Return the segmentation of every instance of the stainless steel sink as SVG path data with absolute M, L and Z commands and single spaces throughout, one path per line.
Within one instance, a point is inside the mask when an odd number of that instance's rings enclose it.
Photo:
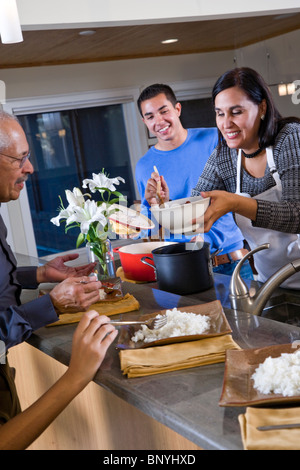
M 300 327 L 300 296 L 289 293 L 284 293 L 277 296 L 272 297 L 268 302 L 262 312 L 261 316 L 270 319 Z

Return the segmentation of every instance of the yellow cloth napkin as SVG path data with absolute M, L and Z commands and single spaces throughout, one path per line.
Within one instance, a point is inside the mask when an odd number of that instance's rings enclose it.
M 229 334 L 216 337 L 187 342 L 170 344 L 161 346 L 157 346 L 141 349 L 129 349 L 120 351 L 119 355 L 120 359 L 121 369 L 128 378 L 151 375 L 216 363 L 225 362 L 225 354 L 227 349 L 240 349 Z
M 277 425 L 281 424 L 300 423 L 300 407 L 282 408 L 256 408 L 248 407 L 245 413 L 238 416 L 240 426 L 244 450 L 300 450 L 300 428 L 279 429 L 266 431 L 257 430 L 257 426 Z
M 119 300 L 105 301 L 100 301 L 90 306 L 90 310 L 95 310 L 101 315 L 112 316 L 112 315 L 130 312 L 139 309 L 140 305 L 133 295 L 127 293 L 124 297 Z M 64 324 L 74 323 L 79 322 L 84 313 L 85 312 L 80 312 L 72 314 L 63 313 L 59 315 L 59 319 L 58 321 L 46 326 L 56 326 Z
M 122 282 L 123 281 L 134 283 L 141 284 L 149 282 L 147 281 L 143 281 L 133 280 L 126 278 L 124 271 L 122 267 L 119 267 L 116 272 L 116 276 L 121 278 Z

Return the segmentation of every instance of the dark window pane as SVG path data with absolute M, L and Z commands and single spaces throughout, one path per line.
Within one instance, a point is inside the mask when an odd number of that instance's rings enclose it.
M 36 171 L 28 178 L 27 189 L 38 253 L 39 256 L 75 248 L 79 229 L 71 229 L 65 235 L 65 224 L 58 228 L 50 222 L 50 218 L 57 216 L 60 203 L 59 196 L 61 196 L 66 206 L 65 189 L 73 190 L 75 186 L 81 189 L 83 178 L 92 178 L 92 173 L 98 173 L 104 169 L 112 177 L 121 176 L 126 180 L 125 184 L 120 183 L 119 190 L 128 197 L 128 204 L 132 205 L 134 198 L 134 189 L 123 115 L 122 105 L 113 105 L 93 108 L 47 113 L 33 114 L 19 117 L 27 136 L 32 154 L 32 162 Z
M 211 98 L 202 98 L 204 99 L 182 100 L 180 101 L 182 105 L 181 121 L 183 126 L 186 128 L 211 127 L 216 127 L 215 114 L 213 107 Z
M 128 199 L 128 206 L 133 205 L 134 193 L 132 175 L 124 120 L 122 106 L 118 105 L 112 105 L 93 108 L 81 109 L 76 111 L 76 118 L 78 135 L 84 156 L 84 177 L 91 177 L 92 173 L 99 173 L 104 168 L 110 177 L 122 176 L 125 180 L 125 184 L 121 183 L 118 188 Z

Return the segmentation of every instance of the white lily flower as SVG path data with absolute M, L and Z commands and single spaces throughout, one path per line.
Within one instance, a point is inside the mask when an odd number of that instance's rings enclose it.
M 51 219 L 50 221 L 57 226 L 61 225 L 60 224 L 60 220 L 63 219 L 69 219 L 72 215 L 74 212 L 74 208 L 77 207 L 81 207 L 85 204 L 85 200 L 80 189 L 76 188 L 73 188 L 73 192 L 69 190 L 66 190 L 65 192 L 67 200 L 69 203 L 68 207 L 62 209 L 57 217 Z
M 125 180 L 121 177 L 109 178 L 103 173 L 96 174 L 92 174 L 93 179 L 87 179 L 83 180 L 83 184 L 82 187 L 85 188 L 89 187 L 90 191 L 94 193 L 97 189 L 95 188 L 106 188 L 111 191 L 115 191 L 116 189 L 115 185 L 119 185 L 121 180 L 121 182 L 125 183 Z
M 73 207 L 74 212 L 66 221 L 67 225 L 72 224 L 70 223 L 76 222 L 80 224 L 80 229 L 83 234 L 87 234 L 90 224 L 96 221 L 98 221 L 104 228 L 107 223 L 107 219 L 103 213 L 104 209 L 102 206 L 97 206 L 96 202 L 92 200 L 88 200 L 84 202 L 84 207 L 78 207 L 80 206 Z
M 55 217 L 50 220 L 54 225 L 59 226 L 60 226 L 60 220 L 63 219 L 67 219 L 72 215 L 73 211 L 71 209 L 70 211 L 70 206 L 66 209 L 64 209 L 60 211 L 59 215 Z
M 67 200 L 68 201 L 70 206 L 72 207 L 74 206 L 78 206 L 82 207 L 84 204 L 85 200 L 83 195 L 80 189 L 74 186 L 73 191 L 67 190 L 65 192 Z
M 100 264 L 105 273 L 108 273 L 104 258 L 105 251 L 102 246 L 103 242 L 112 234 L 109 220 L 109 216 L 116 211 L 116 206 L 115 201 L 118 199 L 114 193 L 112 200 L 110 199 L 117 186 L 121 182 L 126 183 L 122 177 L 109 178 L 103 173 L 96 174 L 92 173 L 92 179 L 83 179 L 82 188 L 88 188 L 93 193 L 99 190 L 102 201 L 97 202 L 93 201 L 90 194 L 83 194 L 79 188 L 74 187 L 72 191 L 65 189 L 65 194 L 68 204 L 67 208 L 65 208 L 62 201 L 58 216 L 51 219 L 52 224 L 59 226 L 63 218 L 66 226 L 66 232 L 71 228 L 75 227 L 80 228 L 81 233 L 77 239 L 76 246 L 80 246 L 84 242 L 89 243 L 90 248 L 96 255 L 99 259 Z

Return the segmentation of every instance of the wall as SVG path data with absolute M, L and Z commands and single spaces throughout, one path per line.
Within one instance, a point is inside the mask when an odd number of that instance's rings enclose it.
M 284 5 L 281 0 L 253 0 L 249 2 L 242 2 L 238 0 L 216 0 L 212 2 L 205 2 L 201 0 L 189 0 L 185 3 L 180 0 L 152 0 L 150 4 L 139 0 L 87 0 L 63 0 L 42 1 L 38 0 L 17 0 L 18 9 L 21 23 L 24 29 L 38 29 L 56 27 L 71 27 L 85 24 L 99 26 L 103 25 L 107 26 L 121 24 L 142 24 L 164 22 L 190 21 L 204 19 L 243 16 L 255 16 L 265 14 L 295 12 L 299 10 L 299 0 L 285 0 Z

